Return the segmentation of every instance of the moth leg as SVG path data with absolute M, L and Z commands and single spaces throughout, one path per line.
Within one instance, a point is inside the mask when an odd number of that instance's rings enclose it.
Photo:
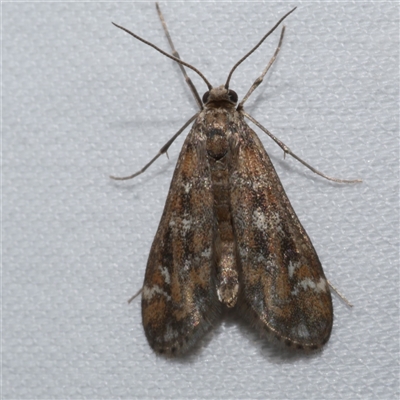
M 203 108 L 203 105 L 200 97 L 195 86 L 187 74 L 185 69 L 183 65 L 179 63 L 179 66 L 185 79 L 185 80 L 189 87 L 191 91 L 200 110 L 204 109 Z M 167 27 L 166 23 L 158 3 L 156 1 L 156 6 L 159 18 L 160 18 L 164 31 L 171 48 L 173 56 L 179 59 L 181 59 L 179 54 L 175 48 Z
M 155 157 L 140 170 L 133 174 L 129 176 L 123 177 L 110 176 L 111 179 L 118 180 L 128 180 L 133 178 L 141 174 L 157 159 L 163 154 L 167 152 L 167 151 L 170 146 L 179 135 L 185 130 L 187 126 L 197 118 L 198 114 L 199 113 L 197 113 L 187 121 L 169 141 L 165 144 L 164 144 Z
M 329 286 L 344 303 L 350 308 L 354 307 L 353 306 L 345 296 L 340 292 L 339 291 L 330 281 L 327 281 Z
M 256 79 L 251 87 L 238 106 L 237 109 L 239 111 L 242 109 L 244 104 L 253 92 L 262 82 L 266 74 L 276 59 L 277 56 L 280 50 L 284 35 L 285 30 L 285 26 L 283 26 L 282 29 L 279 42 L 277 47 L 273 56 L 270 60 L 268 64 L 260 76 Z
M 289 154 L 290 155 L 308 168 L 316 174 L 328 180 L 333 181 L 339 183 L 358 183 L 363 181 L 359 179 L 350 180 L 336 178 L 327 176 L 310 165 L 303 160 L 290 150 L 291 149 L 287 146 L 270 132 L 251 116 L 243 110 L 241 110 L 241 113 L 252 122 L 269 136 L 281 147 L 285 154 Z
M 128 305 L 129 304 L 137 297 L 142 293 L 143 289 L 143 286 L 139 291 L 132 296 L 128 301 Z

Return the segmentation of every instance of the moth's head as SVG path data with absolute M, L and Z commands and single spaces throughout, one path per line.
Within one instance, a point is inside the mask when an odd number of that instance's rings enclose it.
M 232 90 L 225 87 L 225 84 L 215 88 L 212 88 L 208 91 L 204 93 L 202 100 L 204 105 L 212 103 L 225 103 L 227 102 L 233 105 L 236 105 L 238 100 L 238 96 L 236 92 Z

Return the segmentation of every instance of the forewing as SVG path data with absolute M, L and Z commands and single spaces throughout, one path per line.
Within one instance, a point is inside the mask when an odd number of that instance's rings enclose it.
M 236 238 L 241 290 L 238 304 L 241 312 L 260 328 L 276 337 L 290 346 L 301 348 L 312 349 L 320 347 L 329 340 L 333 319 L 333 313 L 330 291 L 319 260 L 311 241 L 299 221 L 286 195 L 273 166 L 258 137 L 242 119 L 239 126 L 231 167 L 231 202 L 233 221 Z
M 220 313 L 220 308 L 215 289 L 213 240 L 216 230 L 215 219 L 213 213 L 213 201 L 210 172 L 205 150 L 205 139 L 195 123 L 184 144 L 176 167 L 159 227 L 151 248 L 145 276 L 142 297 L 142 312 L 143 324 L 149 344 L 156 352 L 171 355 L 183 353 L 204 333 Z

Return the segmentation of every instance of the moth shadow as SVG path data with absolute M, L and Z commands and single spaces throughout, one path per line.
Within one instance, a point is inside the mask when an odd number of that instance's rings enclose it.
M 268 362 L 272 362 L 276 364 L 288 363 L 291 364 L 306 359 L 312 359 L 319 356 L 323 350 L 307 351 L 289 348 L 279 341 L 261 333 L 245 320 L 234 310 L 230 310 L 224 309 L 220 318 L 207 332 L 198 342 L 185 353 L 176 357 L 167 357 L 171 362 L 184 365 L 192 364 L 198 361 L 198 356 L 205 350 L 209 343 L 222 333 L 221 324 L 225 325 L 228 329 L 232 327 L 237 326 L 241 335 L 258 349 L 260 355 Z
M 263 333 L 258 330 L 247 321 L 242 318 L 237 312 L 233 311 L 226 314 L 225 321 L 230 325 L 237 325 L 242 336 L 258 349 L 259 353 L 266 361 L 271 362 L 271 361 L 277 364 L 288 363 L 292 363 L 306 359 L 312 359 L 319 356 L 322 351 L 321 349 L 312 351 L 301 350 L 287 347 L 284 343 Z
M 203 352 L 212 340 L 221 333 L 219 328 L 224 320 L 224 318 L 220 318 L 217 322 L 214 322 L 212 327 L 189 349 L 183 354 L 178 355 L 174 357 L 167 357 L 170 362 L 178 364 L 187 365 L 197 363 L 199 355 Z

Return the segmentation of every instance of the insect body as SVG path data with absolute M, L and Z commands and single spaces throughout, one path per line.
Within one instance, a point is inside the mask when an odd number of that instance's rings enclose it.
M 194 121 L 192 128 L 183 145 L 173 177 L 160 224 L 150 251 L 142 292 L 142 310 L 143 324 L 149 344 L 158 353 L 173 355 L 184 353 L 214 324 L 224 307 L 234 308 L 260 330 L 292 347 L 316 350 L 328 341 L 332 329 L 333 313 L 330 290 L 318 257 L 308 236 L 298 219 L 287 197 L 268 155 L 254 131 L 245 123 L 245 116 L 272 137 L 283 149 L 315 172 L 329 179 L 340 182 L 349 182 L 325 176 L 301 160 L 267 130 L 244 111 L 243 104 L 260 83 L 275 59 L 280 47 L 284 33 L 283 29 L 277 50 L 266 68 L 239 104 L 237 94 L 228 87 L 232 73 L 293 10 L 284 16 L 256 46 L 232 68 L 225 85 L 213 88 L 198 70 L 181 60 L 174 48 L 161 13 L 157 5 L 160 17 L 173 50 L 173 57 L 124 28 L 117 26 L 171 58 L 179 63 L 199 105 L 200 109 L 142 170 L 128 177 L 115 179 L 130 179 L 143 172 L 159 155 L 163 154 L 188 124 Z M 209 89 L 204 95 L 202 103 L 182 64 L 193 69 L 203 78 Z
M 229 307 L 237 307 L 241 313 L 262 329 L 297 347 L 319 347 L 328 340 L 332 325 L 332 306 L 329 288 L 315 250 L 295 214 L 277 176 L 270 160 L 254 131 L 245 122 L 242 114 L 235 109 L 232 92 L 222 86 L 211 90 L 204 108 L 197 118 L 183 146 L 173 178 L 161 221 L 151 249 L 146 271 L 142 296 L 143 325 L 150 344 L 157 352 L 175 353 L 184 351 L 218 318 L 223 304 Z

